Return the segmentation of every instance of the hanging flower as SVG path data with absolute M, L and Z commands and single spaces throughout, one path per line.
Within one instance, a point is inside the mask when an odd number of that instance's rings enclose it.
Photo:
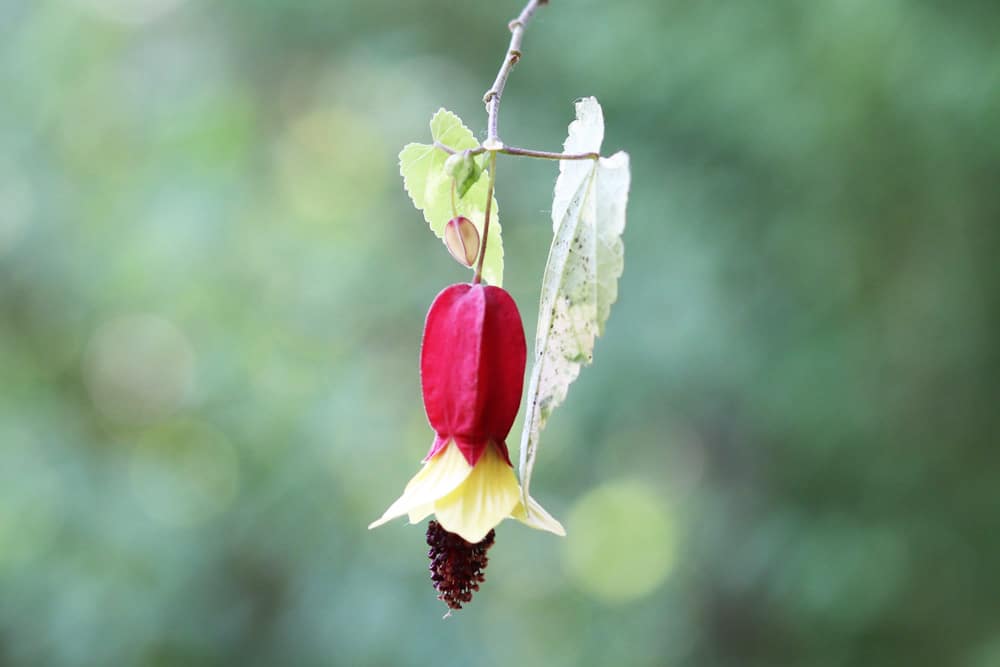
M 526 345 L 521 319 L 512 297 L 501 288 L 476 284 L 458 284 L 445 288 L 435 299 L 427 315 L 421 352 L 421 379 L 424 407 L 436 436 L 420 471 L 410 480 L 403 493 L 369 529 L 405 514 L 416 524 L 432 514 L 437 518 L 427 536 L 433 551 L 453 553 L 457 547 L 435 527 L 438 523 L 445 533 L 460 537 L 469 547 L 486 545 L 476 555 L 485 567 L 485 549 L 492 543 L 494 527 L 510 516 L 534 528 L 565 536 L 564 527 L 531 498 L 526 509 L 521 500 L 521 491 L 509 458 L 506 439 L 520 407 L 526 359 Z M 467 584 L 469 598 L 482 579 L 478 565 Z M 440 568 L 432 566 L 436 578 L 447 578 Z

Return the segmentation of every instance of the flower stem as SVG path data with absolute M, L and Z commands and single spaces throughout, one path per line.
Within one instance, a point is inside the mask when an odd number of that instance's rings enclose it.
M 482 241 L 473 284 L 479 284 L 481 281 L 482 271 L 489 238 L 488 234 L 489 230 L 491 209 L 496 175 L 496 151 L 490 151 L 488 183 L 482 237 Z

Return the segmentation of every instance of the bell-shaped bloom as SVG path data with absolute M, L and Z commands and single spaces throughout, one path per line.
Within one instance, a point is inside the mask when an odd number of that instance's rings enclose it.
M 421 380 L 424 406 L 436 436 L 419 472 L 410 480 L 403 493 L 369 529 L 406 514 L 414 524 L 433 514 L 444 529 L 471 543 L 481 542 L 500 521 L 511 516 L 535 528 L 565 536 L 564 527 L 531 498 L 526 509 L 510 460 L 506 440 L 520 406 L 526 361 L 526 345 L 521 317 L 511 296 L 500 287 L 458 283 L 443 290 L 435 299 L 427 315 L 421 352 Z

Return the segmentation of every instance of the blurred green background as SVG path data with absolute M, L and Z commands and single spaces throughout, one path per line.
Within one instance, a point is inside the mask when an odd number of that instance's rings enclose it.
M 485 586 L 469 608 L 445 621 L 428 581 L 422 529 L 398 522 L 374 532 L 364 529 L 401 491 L 432 439 L 420 402 L 416 359 L 424 313 L 438 290 L 469 275 L 450 259 L 404 194 L 395 158 L 404 142 L 428 140 L 432 112 L 448 106 L 484 137 L 483 93 L 493 79 L 520 3 L 371 0 L 0 0 L 0 665 L 762 665 L 1000 665 L 998 375 L 1000 171 L 1000 3 L 920 0 L 551 2 L 531 26 L 501 109 L 501 136 L 512 145 L 558 150 L 578 96 L 596 95 L 607 116 L 606 153 L 628 149 L 634 166 L 624 273 L 606 335 L 543 438 L 532 491 L 570 530 L 564 541 L 508 521 L 499 528 Z M 520 303 L 530 338 L 550 232 L 548 210 L 556 165 L 500 156 L 498 190 L 506 247 L 506 286 Z

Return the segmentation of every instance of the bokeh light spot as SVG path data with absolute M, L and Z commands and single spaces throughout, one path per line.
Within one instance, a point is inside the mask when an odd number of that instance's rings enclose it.
M 132 315 L 115 318 L 102 325 L 93 336 L 84 364 L 85 379 L 93 403 L 100 412 L 113 420 L 131 423 L 146 423 L 170 415 L 178 408 L 193 383 L 195 360 L 191 346 L 181 331 L 170 321 L 156 315 Z
M 378 194 L 384 191 L 388 173 L 384 158 L 385 151 L 379 130 L 361 115 L 339 108 L 311 109 L 292 120 L 277 147 L 277 158 L 279 186 L 285 201 L 293 214 L 305 222 L 317 224 L 328 231 L 330 223 L 350 223 L 362 229 L 365 223 L 356 217 L 375 203 Z
M 1000 667 L 1000 634 L 995 634 L 985 643 L 973 649 L 971 658 L 967 664 L 970 667 Z
M 224 434 L 205 424 L 194 421 L 176 421 L 145 432 L 134 447 L 129 463 L 129 475 L 133 492 L 143 510 L 154 519 L 170 525 L 182 527 L 197 524 L 209 519 L 226 509 L 236 497 L 239 485 L 238 455 Z
M 673 568 L 676 555 L 676 535 L 674 522 L 662 498 L 649 486 L 640 482 L 623 480 L 605 484 L 584 495 L 572 509 L 568 517 L 565 559 L 570 576 L 582 589 L 603 600 L 610 602 L 625 602 L 649 594 L 661 584 Z

